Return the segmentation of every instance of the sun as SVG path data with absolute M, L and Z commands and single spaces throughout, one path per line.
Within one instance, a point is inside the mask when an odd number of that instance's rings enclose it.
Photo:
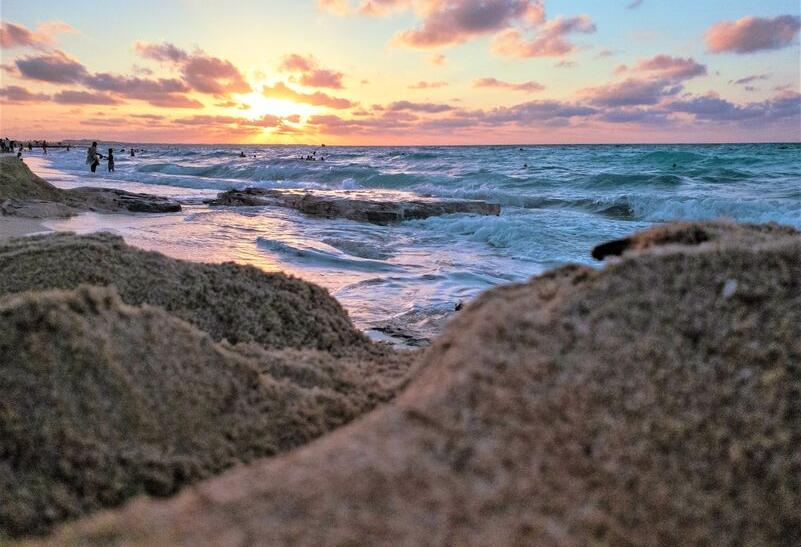
M 319 108 L 308 104 L 298 103 L 288 100 L 268 98 L 257 92 L 252 92 L 241 96 L 242 103 L 251 107 L 246 111 L 247 117 L 251 119 L 257 119 L 267 115 L 277 116 L 283 118 L 290 116 L 297 115 L 303 120 L 318 112 Z

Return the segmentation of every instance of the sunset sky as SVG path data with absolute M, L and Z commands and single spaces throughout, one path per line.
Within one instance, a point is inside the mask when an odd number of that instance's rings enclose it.
M 147 142 L 413 144 L 779 141 L 801 141 L 801 98 L 799 85 L 799 0 L 318 0 L 192 0 L 60 1 L 2 0 L 1 134 L 12 138 L 93 139 Z

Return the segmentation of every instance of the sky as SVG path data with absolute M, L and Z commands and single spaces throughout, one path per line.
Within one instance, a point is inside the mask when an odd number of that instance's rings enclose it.
M 801 140 L 800 9 L 798 0 L 336 0 L 83 0 L 59 1 L 3 0 L 0 9 L 0 135 L 23 139 L 89 139 L 137 142 L 358 144 L 369 145 L 705 142 L 796 142 Z

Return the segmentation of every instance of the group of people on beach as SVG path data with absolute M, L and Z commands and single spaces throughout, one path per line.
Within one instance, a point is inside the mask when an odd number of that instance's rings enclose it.
M 28 152 L 32 152 L 34 147 L 41 147 L 44 156 L 48 154 L 48 144 L 46 140 L 36 141 L 28 141 L 27 144 L 21 141 L 14 140 L 7 138 L 0 138 L 0 152 L 5 153 L 12 153 L 16 150 L 17 159 L 22 159 L 23 152 L 27 145 Z M 57 146 L 60 147 L 66 147 L 68 152 L 70 148 L 69 143 L 65 146 L 60 141 Z

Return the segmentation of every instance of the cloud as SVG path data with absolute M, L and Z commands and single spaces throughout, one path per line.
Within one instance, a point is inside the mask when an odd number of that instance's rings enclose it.
M 297 54 L 289 54 L 284 57 L 280 69 L 284 72 L 296 73 L 296 75 L 292 77 L 292 81 L 308 87 L 339 89 L 343 89 L 342 79 L 345 75 L 341 72 L 320 68 L 317 59 L 310 55 L 305 57 Z
M 450 105 L 437 103 L 420 103 L 403 100 L 393 102 L 383 108 L 388 111 L 392 111 L 396 112 L 403 111 L 437 113 L 448 111 L 454 109 Z
M 409 89 L 419 90 L 428 89 L 440 88 L 448 86 L 448 83 L 444 81 L 422 81 L 422 80 L 414 84 L 408 86 Z
M 527 0 L 432 0 L 423 4 L 418 13 L 422 16 L 422 22 L 417 28 L 399 33 L 395 38 L 395 42 L 414 48 L 429 48 L 462 43 L 474 37 L 496 32 L 508 27 L 518 19 L 527 18 L 536 21 L 542 12 L 540 3 Z
M 611 57 L 616 55 L 618 51 L 607 49 L 606 49 L 599 51 L 595 56 L 596 59 L 599 59 Z
M 431 65 L 436 66 L 444 66 L 447 61 L 445 55 L 437 53 L 439 54 L 433 54 L 428 57 L 427 60 Z
M 767 74 L 756 74 L 758 75 L 753 75 L 736 80 L 732 81 L 730 79 L 729 83 L 732 83 L 736 85 L 744 85 L 749 84 L 756 81 L 764 80 L 768 80 L 771 76 Z
M 638 8 L 643 4 L 644 0 L 633 0 L 633 1 L 626 5 L 626 9 L 633 10 Z
M 14 61 L 21 75 L 26 78 L 53 83 L 78 83 L 88 75 L 87 70 L 81 63 L 59 50 L 55 50 L 51 53 L 35 56 L 27 56 Z
M 573 68 L 577 66 L 577 62 L 568 60 L 562 60 L 554 64 L 554 68 Z
M 409 9 L 412 5 L 412 0 L 361 0 L 357 2 L 349 0 L 317 0 L 317 6 L 320 10 L 332 13 L 339 16 L 345 16 L 357 13 L 361 15 L 377 17 L 388 15 L 394 11 Z
M 489 77 L 487 77 L 478 79 L 473 82 L 473 87 L 478 88 L 491 88 L 508 89 L 517 91 L 532 92 L 540 91 L 546 88 L 541 84 L 534 81 L 529 81 L 517 83 L 504 81 Z
M 54 101 L 61 104 L 82 105 L 112 105 L 119 104 L 119 101 L 112 96 L 105 93 L 94 93 L 76 90 L 66 90 L 56 93 L 53 97 Z
M 265 97 L 288 100 L 295 102 L 308 104 L 316 106 L 324 106 L 335 109 L 347 109 L 356 105 L 347 99 L 334 97 L 322 92 L 316 92 L 308 94 L 300 92 L 288 87 L 285 83 L 279 82 L 271 86 L 264 86 L 262 92 Z
M 145 42 L 136 42 L 133 47 L 139 54 L 146 58 L 162 62 L 172 63 L 178 67 L 185 82 L 192 89 L 201 93 L 208 94 L 223 98 L 232 93 L 248 93 L 253 91 L 237 67 L 227 60 L 211 56 L 200 50 L 190 53 L 168 42 L 157 44 Z
M 635 72 L 649 76 L 668 79 L 672 81 L 683 81 L 699 76 L 707 74 L 707 67 L 697 62 L 691 58 L 672 57 L 667 55 L 658 55 L 650 59 L 639 59 L 633 67 L 628 67 L 625 65 L 618 66 L 615 73 Z
M 563 57 L 577 50 L 577 46 L 567 40 L 565 36 L 575 33 L 589 34 L 596 32 L 596 27 L 589 16 L 584 15 L 567 18 L 558 17 L 541 25 L 532 39 L 526 40 L 520 30 L 513 28 L 508 29 L 498 34 L 493 41 L 492 50 L 495 54 L 506 57 Z
M 181 63 L 189 59 L 189 54 L 185 51 L 171 43 L 165 42 L 158 44 L 143 42 L 136 42 L 133 49 L 138 52 L 143 57 L 162 62 Z
M 670 86 L 670 81 L 659 79 L 643 79 L 630 78 L 623 81 L 605 85 L 586 88 L 580 91 L 579 95 L 593 105 L 610 107 L 652 105 L 658 104 L 664 97 L 674 95 L 681 90 L 681 86 Z
M 198 109 L 204 107 L 203 103 L 197 100 L 181 94 L 164 94 L 166 95 L 155 96 L 148 99 L 148 103 L 156 107 L 169 108 L 177 108 Z
M 229 61 L 202 54 L 194 54 L 181 66 L 181 72 L 186 82 L 196 91 L 221 97 L 225 96 L 231 93 L 249 93 L 252 89 L 238 69 Z
M 715 24 L 707 30 L 705 37 L 707 49 L 714 53 L 732 52 L 742 54 L 779 49 L 791 45 L 801 28 L 801 17 L 792 15 L 784 15 L 770 18 L 763 18 L 751 16 L 744 17 L 736 21 L 725 21 Z
M 54 45 L 53 37 L 57 34 L 62 33 L 72 33 L 77 32 L 73 27 L 61 21 L 48 21 L 39 25 L 36 31 L 32 31 L 21 25 L 9 22 L 2 22 L 0 25 L 0 47 L 7 49 L 19 47 L 32 47 L 38 49 L 46 49 Z
M 11 85 L 0 88 L 0 97 L 4 98 L 6 102 L 13 103 L 21 103 L 42 102 L 50 100 L 50 96 L 40 93 L 33 93 L 22 87 L 14 85 Z

